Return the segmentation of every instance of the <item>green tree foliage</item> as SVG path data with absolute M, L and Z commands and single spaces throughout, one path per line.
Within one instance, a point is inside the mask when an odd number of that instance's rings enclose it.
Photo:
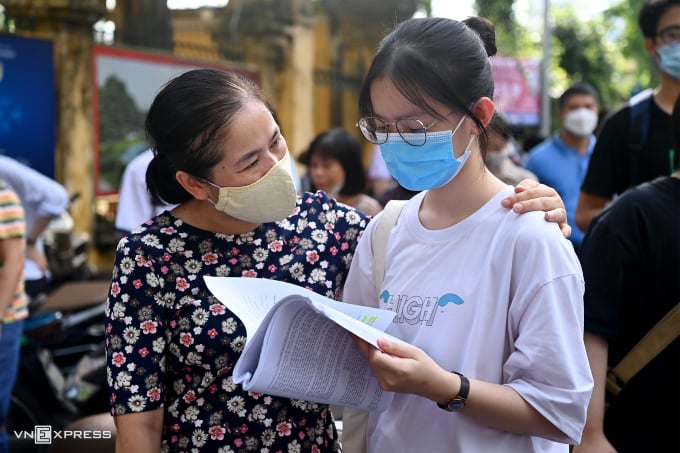
M 132 133 L 138 133 L 143 128 L 144 120 L 144 115 L 127 92 L 125 84 L 121 80 L 114 76 L 107 79 L 99 93 L 100 95 L 100 142 L 103 143 L 119 140 Z
M 550 69 L 548 73 L 549 92 L 554 101 L 571 83 L 583 81 L 593 84 L 600 94 L 602 109 L 611 109 L 621 104 L 632 92 L 659 83 L 654 61 L 645 51 L 641 32 L 638 25 L 639 9 L 645 0 L 619 0 L 619 3 L 598 16 L 585 16 L 582 11 L 578 11 L 568 2 L 550 1 L 550 17 L 552 33 Z M 536 8 L 530 18 L 531 23 L 518 23 L 515 14 L 515 0 L 475 0 L 476 13 L 491 20 L 496 27 L 499 54 L 520 57 L 541 57 L 543 49 L 542 7 L 538 2 L 534 2 Z
M 506 55 L 519 56 L 524 43 L 526 44 L 525 39 L 521 39 L 522 31 L 520 26 L 516 21 L 513 8 L 515 0 L 475 0 L 475 8 L 479 16 L 487 18 L 494 24 L 496 31 L 496 40 L 499 53 Z
M 643 44 L 644 40 L 638 24 L 639 9 L 644 0 L 622 1 L 621 3 L 586 21 L 578 18 L 578 13 L 571 5 L 553 9 L 554 26 L 553 33 L 553 55 L 551 77 L 551 92 L 557 96 L 572 83 L 579 81 L 587 81 L 596 87 L 601 97 L 601 108 L 606 109 L 615 108 L 636 91 L 646 87 L 654 86 L 658 81 L 654 61 L 646 52 Z
M 601 104 L 610 106 L 618 103 L 624 94 L 620 90 L 622 85 L 612 83 L 616 78 L 614 53 L 607 47 L 606 38 L 606 27 L 603 18 L 599 18 L 589 21 L 580 21 L 574 8 L 566 7 L 556 13 L 552 37 L 553 41 L 554 57 L 553 62 L 557 63 L 553 85 L 557 96 L 572 83 L 579 82 L 588 82 L 596 88 L 600 96 Z
M 105 191 L 117 189 L 125 164 L 135 155 L 125 155 L 130 153 L 135 154 L 146 147 L 143 128 L 145 113 L 139 110 L 133 99 L 128 93 L 124 82 L 112 75 L 105 82 L 100 91 L 100 109 L 99 113 L 100 125 L 100 174 L 99 189 Z
M 644 48 L 644 38 L 638 24 L 639 11 L 645 0 L 623 0 L 617 5 L 604 12 L 607 22 L 622 25 L 622 33 L 620 37 L 616 42 L 618 52 L 625 58 L 634 63 L 633 71 L 635 72 L 637 82 L 641 88 L 652 87 L 659 83 L 659 76 L 656 64 Z

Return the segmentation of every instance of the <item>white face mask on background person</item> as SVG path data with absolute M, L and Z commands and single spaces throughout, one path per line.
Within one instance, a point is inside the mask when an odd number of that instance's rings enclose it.
M 586 108 L 581 108 L 567 112 L 563 119 L 563 125 L 566 130 L 577 136 L 588 136 L 593 133 L 597 125 L 598 117 L 596 113 L 590 109 Z
M 219 195 L 217 203 L 209 199 L 216 209 L 240 220 L 256 223 L 265 223 L 283 220 L 291 214 L 295 208 L 297 196 L 295 183 L 291 173 L 291 164 L 290 155 L 288 150 L 283 158 L 270 169 L 262 178 L 251 184 L 239 187 L 221 187 L 207 180 L 206 182 L 219 189 Z

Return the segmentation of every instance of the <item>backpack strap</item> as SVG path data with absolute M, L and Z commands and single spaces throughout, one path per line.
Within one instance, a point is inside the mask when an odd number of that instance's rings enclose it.
M 640 182 L 638 175 L 639 163 L 642 149 L 646 141 L 649 129 L 651 103 L 653 99 L 654 90 L 650 88 L 643 91 L 631 97 L 628 103 L 630 107 L 629 112 L 630 121 L 628 134 L 629 152 L 629 163 L 630 185 L 636 185 Z
M 379 298 L 385 271 L 386 257 L 386 251 L 391 231 L 398 219 L 403 207 L 408 200 L 389 200 L 380 215 L 373 240 L 373 268 L 376 291 Z M 342 415 L 342 443 L 343 451 L 355 453 L 367 453 L 366 442 L 369 411 L 351 407 L 344 407 Z
M 373 240 L 373 269 L 376 291 L 379 298 L 385 273 L 386 255 L 386 251 L 389 238 L 392 229 L 396 223 L 403 208 L 408 200 L 389 200 L 383 210 L 377 226 Z
M 659 321 L 650 330 L 626 355 L 617 365 L 608 371 L 606 382 L 606 389 L 614 395 L 618 395 L 627 382 L 639 371 L 680 335 L 680 302 Z

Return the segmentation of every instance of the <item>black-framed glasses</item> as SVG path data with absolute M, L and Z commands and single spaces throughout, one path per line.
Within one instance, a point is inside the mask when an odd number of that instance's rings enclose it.
M 426 126 L 420 120 L 407 118 L 398 120 L 393 122 L 387 122 L 375 117 L 363 117 L 358 121 L 356 125 L 360 130 L 365 138 L 370 142 L 379 145 L 387 142 L 390 126 L 393 126 L 397 132 L 405 142 L 413 146 L 421 146 L 425 144 L 427 139 L 427 131 L 439 121 L 438 119 Z
M 662 43 L 666 44 L 670 44 L 680 42 L 680 25 L 672 25 L 659 30 L 656 34 L 657 38 L 659 38 Z

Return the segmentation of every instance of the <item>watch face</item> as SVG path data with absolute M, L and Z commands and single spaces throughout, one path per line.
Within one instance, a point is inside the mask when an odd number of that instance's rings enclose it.
M 462 410 L 465 406 L 465 402 L 460 400 L 451 400 L 447 405 L 447 409 L 450 411 L 458 411 Z

